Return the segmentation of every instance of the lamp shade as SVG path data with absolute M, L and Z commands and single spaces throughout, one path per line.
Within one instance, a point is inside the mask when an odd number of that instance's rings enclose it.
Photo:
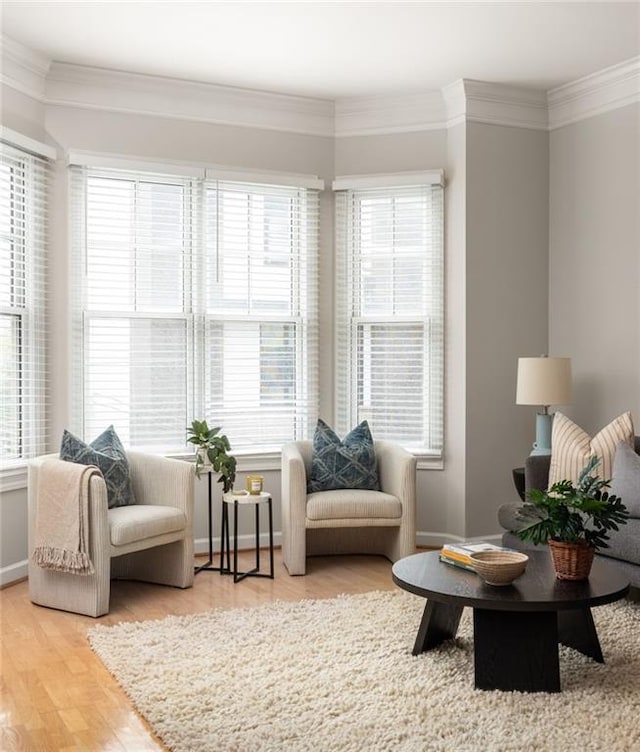
M 571 358 L 551 357 L 520 357 L 518 364 L 516 403 L 524 405 L 565 405 L 571 401 Z

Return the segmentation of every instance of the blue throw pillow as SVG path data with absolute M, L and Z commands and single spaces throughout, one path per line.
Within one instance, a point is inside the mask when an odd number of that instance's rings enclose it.
M 308 483 L 308 492 L 314 492 L 347 488 L 354 489 L 379 490 L 376 455 L 372 436 L 367 422 L 363 421 L 356 427 L 341 441 L 335 432 L 323 421 L 319 418 L 314 435 L 311 473 Z
M 95 465 L 100 469 L 106 483 L 109 508 L 135 504 L 135 500 L 130 475 L 130 470 L 125 451 L 112 425 L 89 444 L 88 444 L 64 429 L 60 451 L 60 459 L 86 465 Z

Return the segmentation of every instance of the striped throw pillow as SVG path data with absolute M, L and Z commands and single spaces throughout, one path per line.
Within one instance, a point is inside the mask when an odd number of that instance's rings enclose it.
M 600 458 L 600 463 L 594 472 L 601 478 L 608 480 L 612 477 L 614 459 L 617 445 L 622 441 L 633 447 L 634 431 L 631 413 L 627 412 L 619 416 L 592 438 L 580 427 L 562 413 L 556 411 L 553 421 L 551 445 L 552 449 L 549 476 L 549 486 L 566 479 L 577 483 L 580 474 L 594 453 Z

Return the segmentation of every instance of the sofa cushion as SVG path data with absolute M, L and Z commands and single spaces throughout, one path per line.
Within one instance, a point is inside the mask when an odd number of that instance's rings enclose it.
M 555 412 L 552 430 L 552 451 L 548 483 L 549 487 L 562 480 L 570 480 L 577 483 L 580 474 L 594 453 L 600 458 L 600 464 L 596 467 L 595 474 L 601 478 L 608 479 L 612 478 L 613 462 L 617 446 L 622 441 L 633 447 L 634 443 L 634 434 L 632 418 L 629 412 L 622 414 L 601 430 L 593 439 L 581 428 L 562 413 Z
M 634 518 L 630 518 L 626 525 L 622 525 L 618 531 L 611 531 L 608 548 L 604 548 L 599 552 L 609 557 L 619 559 L 636 565 L 640 565 L 640 519 Z
M 125 506 L 111 509 L 108 513 L 110 539 L 112 546 L 120 546 L 184 529 L 186 525 L 186 518 L 182 511 L 174 507 L 140 504 L 142 505 Z
M 501 505 L 498 509 L 498 520 L 500 525 L 506 530 L 511 531 L 515 531 L 522 527 L 522 524 L 519 518 L 519 514 L 523 507 L 522 502 L 509 502 Z
M 630 513 L 631 517 L 640 518 L 640 456 L 629 446 L 625 443 L 621 442 L 618 446 L 615 454 L 610 492 L 620 497 Z
M 346 489 L 319 492 L 310 494 L 307 498 L 306 517 L 313 520 L 340 519 L 399 519 L 402 515 L 402 504 L 396 496 L 379 491 L 374 491 Z
M 314 492 L 341 489 L 356 489 L 379 490 L 376 455 L 373 440 L 367 421 L 363 421 L 341 440 L 333 430 L 323 421 L 319 419 L 314 433 L 311 469 L 308 485 L 308 492 Z
M 60 460 L 86 465 L 94 465 L 99 468 L 104 478 L 107 489 L 108 508 L 135 504 L 135 498 L 131 481 L 129 465 L 125 451 L 112 425 L 89 444 L 80 439 L 68 431 L 64 429 L 60 450 Z

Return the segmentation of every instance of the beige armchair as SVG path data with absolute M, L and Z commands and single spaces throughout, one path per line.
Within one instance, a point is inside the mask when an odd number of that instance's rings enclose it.
M 108 509 L 106 485 L 102 477 L 95 474 L 89 481 L 89 555 L 95 570 L 95 574 L 83 575 L 55 571 L 38 567 L 30 560 L 34 547 L 39 470 L 44 460 L 58 457 L 54 455 L 43 456 L 30 461 L 28 469 L 28 504 L 29 508 L 28 539 L 29 560 L 28 569 L 30 598 L 35 604 L 96 617 L 109 612 L 110 582 L 112 578 L 132 579 L 184 588 L 192 586 L 194 574 L 193 543 L 193 465 L 187 462 L 132 451 L 127 452 L 136 504 Z
M 312 441 L 299 441 L 286 444 L 282 451 L 282 541 L 283 561 L 290 575 L 303 575 L 306 571 L 306 557 L 323 554 L 368 553 L 384 555 L 393 562 L 415 552 L 416 524 L 416 458 L 394 442 L 376 441 L 375 447 L 381 491 L 347 489 L 307 493 L 307 477 L 311 470 Z

